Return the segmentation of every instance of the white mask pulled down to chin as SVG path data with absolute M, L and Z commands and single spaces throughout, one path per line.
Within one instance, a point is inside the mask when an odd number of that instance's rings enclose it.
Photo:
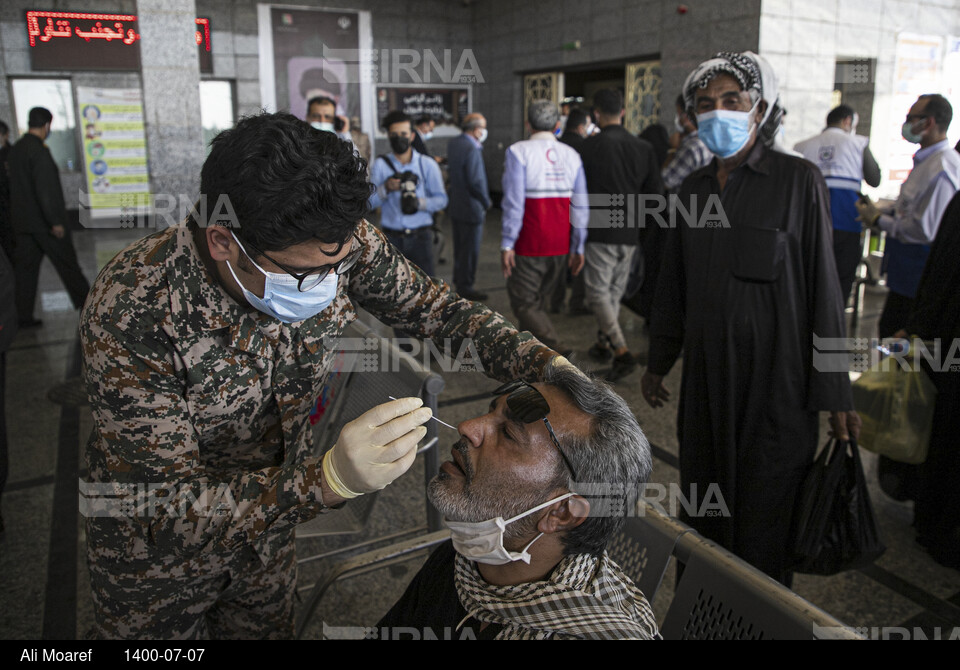
M 469 560 L 491 565 L 502 565 L 516 561 L 522 561 L 529 564 L 531 559 L 529 549 L 544 533 L 539 534 L 519 552 L 511 552 L 504 547 L 504 533 L 507 525 L 576 494 L 571 492 L 548 501 L 506 520 L 502 516 L 479 522 L 455 522 L 444 519 L 444 524 L 450 529 L 452 542 L 455 550 Z

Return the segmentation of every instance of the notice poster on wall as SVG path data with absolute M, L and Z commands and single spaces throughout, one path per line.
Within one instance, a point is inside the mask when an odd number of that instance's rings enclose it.
M 470 85 L 458 86 L 434 86 L 430 87 L 398 85 L 396 86 L 378 86 L 376 91 L 377 107 L 377 137 L 386 137 L 381 127 L 383 118 L 391 111 L 401 110 L 414 120 L 422 116 L 431 116 L 436 123 L 435 136 L 451 136 L 458 135 L 462 120 L 471 111 Z
M 140 88 L 109 89 L 77 86 L 76 95 L 82 139 L 86 193 L 81 195 L 81 204 L 89 208 L 89 214 L 95 218 L 121 216 L 121 223 L 128 218 L 131 222 L 135 220 L 135 214 L 149 211 L 151 200 L 142 97 Z

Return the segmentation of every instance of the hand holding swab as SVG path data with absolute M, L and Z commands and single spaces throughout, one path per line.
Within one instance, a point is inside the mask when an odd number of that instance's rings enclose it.
M 432 419 L 445 426 L 455 431 L 459 432 L 457 428 L 439 419 L 435 416 L 431 416 Z M 398 399 L 390 395 L 387 396 L 392 400 L 396 400 Z

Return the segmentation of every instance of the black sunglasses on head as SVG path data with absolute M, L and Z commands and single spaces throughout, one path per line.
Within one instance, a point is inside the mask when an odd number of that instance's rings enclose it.
M 302 273 L 295 272 L 262 251 L 245 239 L 245 244 L 258 254 L 269 260 L 298 281 L 298 291 L 303 292 L 311 290 L 321 283 L 331 271 L 339 275 L 345 274 L 357 261 L 363 252 L 362 242 L 354 232 L 352 243 L 352 249 L 346 256 L 336 263 L 317 267 Z
M 507 395 L 506 401 L 507 407 L 511 415 L 521 422 L 527 424 L 542 420 L 546 427 L 555 446 L 574 481 L 578 481 L 575 470 L 561 448 L 552 426 L 546 417 L 550 410 L 548 402 L 538 390 L 527 382 L 518 379 L 504 384 L 491 393 L 496 396 Z

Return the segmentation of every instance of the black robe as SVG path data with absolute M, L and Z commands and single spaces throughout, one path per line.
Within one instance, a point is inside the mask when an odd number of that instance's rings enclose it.
M 960 436 L 960 371 L 946 364 L 940 371 L 930 374 L 938 391 L 927 460 L 916 468 L 918 477 L 915 512 L 915 522 L 919 542 L 927 547 L 934 558 L 944 565 L 960 568 Z M 944 364 L 955 342 L 960 342 L 960 192 L 952 200 L 945 211 L 923 273 L 914 304 L 914 312 L 905 327 L 910 336 L 916 335 L 925 340 L 941 339 Z
M 678 424 L 680 474 L 683 494 L 703 500 L 710 483 L 717 483 L 731 516 L 683 516 L 689 524 L 778 580 L 788 581 L 791 522 L 799 488 L 818 447 L 818 410 L 844 411 L 853 408 L 847 372 L 822 372 L 813 368 L 813 337 L 844 338 L 843 304 L 833 255 L 829 192 L 818 169 L 805 160 L 772 151 L 758 142 L 744 163 L 731 173 L 721 195 L 716 161 L 688 176 L 679 190 L 679 204 L 692 210 L 700 228 L 679 219 L 675 228 L 665 230 L 665 247 L 651 315 L 649 371 L 666 376 L 682 348 L 684 355 Z M 710 205 L 709 196 L 720 195 L 720 207 Z

